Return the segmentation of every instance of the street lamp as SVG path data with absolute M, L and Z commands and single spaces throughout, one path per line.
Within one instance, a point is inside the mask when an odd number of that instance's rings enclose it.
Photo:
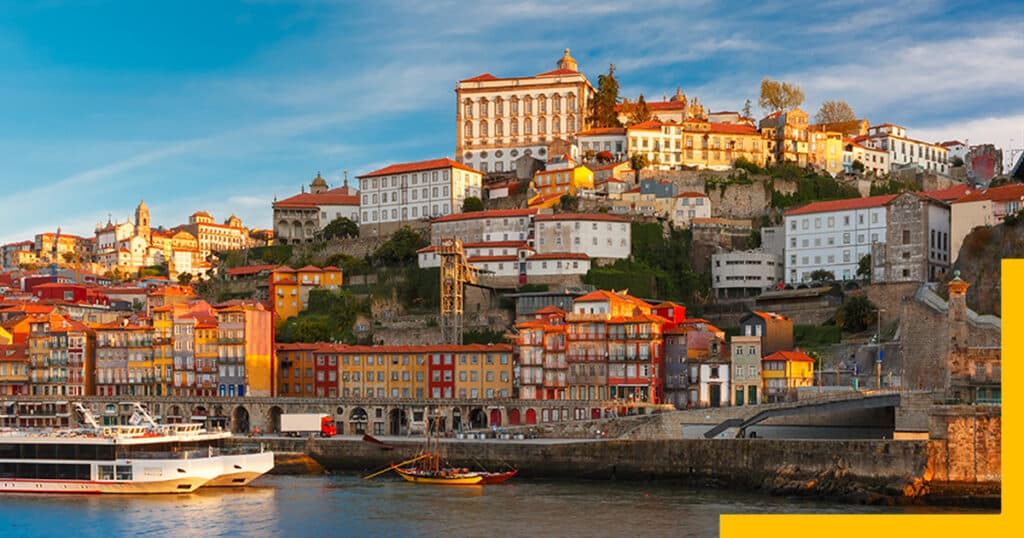
M 877 350 L 875 366 L 876 380 L 876 388 L 881 390 L 881 385 L 880 381 L 881 375 L 881 370 L 883 355 L 883 350 L 881 344 L 881 313 L 886 311 L 885 309 L 875 308 L 877 325 L 876 342 Z

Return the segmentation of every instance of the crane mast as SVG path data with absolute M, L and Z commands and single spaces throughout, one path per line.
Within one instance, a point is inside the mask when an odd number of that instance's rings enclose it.
M 479 269 L 468 264 L 461 240 L 454 238 L 443 238 L 439 248 L 439 253 L 441 257 L 440 272 L 441 288 L 441 317 L 442 339 L 444 343 L 460 345 L 463 343 L 464 292 L 466 284 L 476 284 L 478 280 Z

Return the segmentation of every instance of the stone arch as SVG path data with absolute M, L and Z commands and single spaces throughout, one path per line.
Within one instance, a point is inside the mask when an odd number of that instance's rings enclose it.
M 269 408 L 269 417 L 268 428 L 271 433 L 280 433 L 281 429 L 281 416 L 283 412 L 282 408 L 276 405 Z
M 296 220 L 291 223 L 291 232 L 290 237 L 295 241 L 301 241 L 303 234 L 303 229 L 301 221 Z
M 483 408 L 477 407 L 470 410 L 469 415 L 469 423 L 470 429 L 486 428 L 488 425 L 488 418 Z
M 250 432 L 250 416 L 248 410 L 243 406 L 238 406 L 232 411 L 231 420 L 231 432 L 237 434 L 242 434 Z
M 190 418 L 191 421 L 195 421 L 196 419 L 200 419 L 200 421 L 205 421 L 205 418 L 209 415 L 206 407 L 202 405 L 196 405 L 192 410 Z
M 535 409 L 530 408 L 526 410 L 525 417 L 525 425 L 533 425 L 537 424 L 537 413 Z
M 517 426 L 521 424 L 521 414 L 519 408 L 513 408 L 508 411 L 508 422 L 509 426 Z
M 461 408 L 457 407 L 453 407 L 451 412 L 452 424 L 452 429 L 458 431 L 464 429 L 462 421 L 462 418 L 464 414 Z
M 361 407 L 355 407 L 350 411 L 349 416 L 352 432 L 356 434 L 361 434 L 366 433 L 369 415 L 365 409 Z
M 502 423 L 501 410 L 497 408 L 490 409 L 490 424 L 494 426 L 501 427 Z

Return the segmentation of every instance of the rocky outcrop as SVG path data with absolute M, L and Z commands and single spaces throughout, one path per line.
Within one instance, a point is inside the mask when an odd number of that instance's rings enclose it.
M 988 228 L 976 228 L 965 238 L 954 268 L 960 270 L 963 278 L 972 282 L 967 294 L 968 306 L 980 314 L 993 314 L 1001 317 L 1001 262 L 1003 258 L 1017 258 L 1024 257 L 1024 223 L 1019 223 L 1013 226 L 1003 224 Z

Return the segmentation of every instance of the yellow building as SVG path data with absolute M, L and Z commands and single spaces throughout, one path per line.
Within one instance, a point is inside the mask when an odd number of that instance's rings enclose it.
M 272 368 L 273 342 L 274 337 L 273 314 L 256 301 L 233 301 L 228 304 L 216 308 L 216 314 L 219 336 L 218 340 L 217 373 L 218 382 L 217 395 L 231 397 L 237 396 L 268 397 L 274 395 L 274 374 Z
M 174 315 L 173 313 L 175 306 L 171 304 L 152 308 L 152 315 L 154 331 L 153 336 L 153 393 L 158 396 L 171 395 L 171 383 L 173 376 L 173 357 L 172 336 Z
M 342 270 L 336 267 L 330 266 L 321 269 L 313 266 L 307 266 L 297 270 L 282 266 L 271 272 L 270 279 L 270 295 L 274 305 L 273 311 L 280 320 L 286 320 L 297 315 L 307 307 L 309 293 L 312 289 L 321 288 L 336 289 L 341 287 L 343 282 Z
M 762 358 L 763 394 L 766 402 L 783 401 L 793 396 L 797 388 L 813 386 L 814 359 L 800 351 L 784 351 L 780 350 Z
M 794 109 L 786 112 L 776 112 L 762 119 L 759 126 L 763 135 L 769 139 L 769 158 L 772 163 L 794 162 L 802 167 L 808 164 L 808 114 L 800 109 Z
M 577 166 L 547 170 L 536 172 L 531 187 L 531 193 L 535 193 L 534 198 L 545 199 L 552 196 L 578 195 L 581 190 L 594 190 L 594 172 L 585 166 Z
M 723 170 L 731 168 L 737 159 L 743 158 L 760 166 L 765 164 L 768 145 L 762 134 L 752 127 L 744 124 L 731 124 L 711 122 L 701 119 L 690 119 L 680 123 L 665 123 L 653 120 L 630 126 L 627 131 L 627 143 L 630 156 L 638 154 L 646 156 L 649 169 L 666 170 L 693 167 L 704 169 Z
M 484 346 L 459 346 L 470 349 L 461 349 L 455 352 L 454 369 L 454 396 L 459 399 L 480 399 L 509 398 L 512 390 L 511 376 L 512 372 L 511 359 L 512 351 L 508 345 L 501 345 L 490 351 Z
M 841 132 L 825 130 L 812 126 L 808 133 L 809 141 L 808 156 L 810 164 L 819 170 L 823 170 L 833 176 L 843 171 L 843 154 L 844 144 Z
M 201 316 L 197 315 L 194 330 L 195 348 L 195 384 L 191 395 L 204 396 L 213 396 L 217 394 L 218 378 L 219 330 L 216 318 L 211 316 Z
M 29 369 L 30 355 L 27 342 L 18 344 L 6 343 L 0 343 L 0 396 L 28 395 L 29 391 Z M 0 426 L 14 425 L 6 423 L 7 418 L 0 418 Z

